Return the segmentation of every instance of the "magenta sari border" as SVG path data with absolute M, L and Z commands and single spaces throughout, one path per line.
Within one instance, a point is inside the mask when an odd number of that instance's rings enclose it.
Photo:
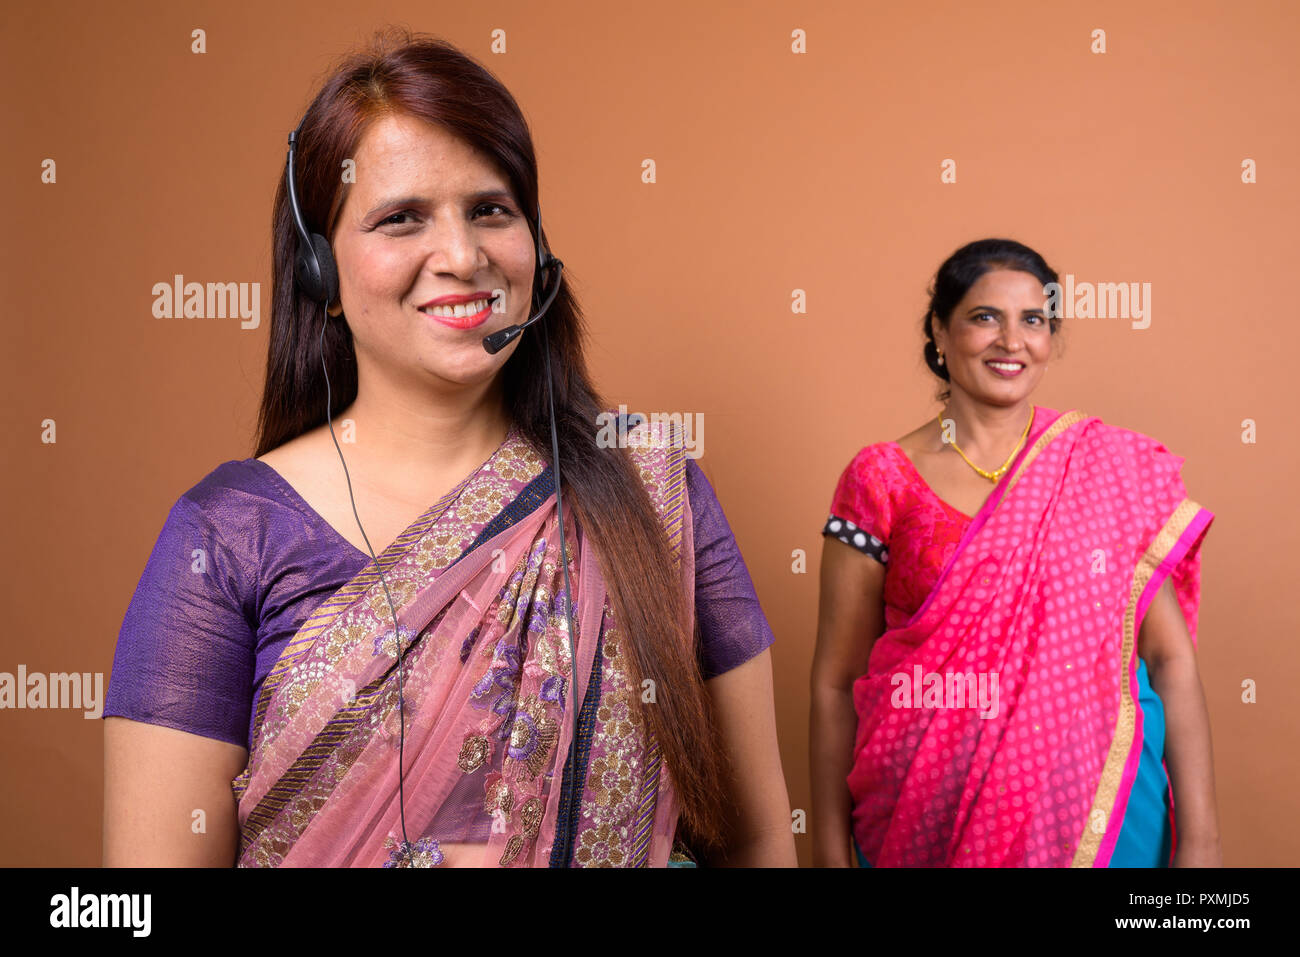
M 1201 539 L 1213 520 L 1213 514 L 1186 497 L 1176 506 L 1135 568 L 1135 590 L 1144 572 L 1144 567 L 1151 567 L 1134 607 L 1131 633 L 1126 614 L 1124 643 L 1128 648 L 1125 670 L 1128 683 L 1128 698 L 1120 702 L 1121 713 L 1127 705 L 1133 708 L 1134 732 L 1125 752 L 1121 775 L 1107 818 L 1107 824 L 1090 861 L 1077 859 L 1086 855 L 1087 834 L 1086 830 L 1076 853 L 1076 864 L 1101 868 L 1108 867 L 1127 811 L 1127 804 L 1140 765 L 1143 740 L 1144 714 L 1141 708 L 1137 678 L 1138 642 L 1141 623 L 1146 610 L 1162 583 Z M 1175 540 L 1153 565 L 1149 562 L 1162 546 L 1161 540 L 1170 528 L 1180 525 L 1182 529 Z M 1098 793 L 1099 799 L 1104 791 L 1105 767 Z M 1116 727 L 1116 737 L 1123 731 L 1122 715 Z M 1195 510 L 1189 519 L 1183 517 L 1190 508 Z
M 1100 868 L 1108 867 L 1127 811 L 1127 803 L 1140 766 L 1144 737 L 1144 716 L 1140 703 L 1137 673 L 1138 652 L 1137 636 L 1146 611 L 1165 580 L 1205 534 L 1214 518 L 1210 511 L 1198 505 L 1198 510 L 1167 555 L 1161 560 L 1143 589 L 1136 609 L 1134 642 L 1127 669 L 1131 697 L 1135 707 L 1135 734 L 1126 759 L 1119 789 L 1106 831 L 1091 866 Z
M 1139 629 L 1146 611 L 1158 590 L 1165 580 L 1205 534 L 1214 519 L 1214 514 L 1204 507 L 1198 506 L 1198 510 L 1167 556 L 1162 560 L 1144 589 L 1137 608 L 1136 621 Z
M 1128 666 L 1128 683 L 1134 710 L 1134 733 L 1126 759 L 1115 801 L 1108 819 L 1106 828 L 1091 866 L 1095 868 L 1108 868 L 1127 810 L 1127 805 L 1140 764 L 1144 739 L 1145 716 L 1140 701 L 1137 677 L 1137 650 L 1135 642 Z
M 1009 484 L 1018 477 L 1021 465 L 1034 448 L 1037 442 L 1065 413 L 1043 407 L 1035 406 L 1035 419 L 1039 412 L 1057 412 L 1049 421 L 1040 423 L 1026 440 L 1022 449 L 1007 472 L 995 487 L 979 511 L 973 518 L 924 601 L 903 627 L 909 627 L 918 622 L 927 611 L 946 581 L 951 570 L 969 543 L 982 529 L 1000 505 L 1009 488 Z

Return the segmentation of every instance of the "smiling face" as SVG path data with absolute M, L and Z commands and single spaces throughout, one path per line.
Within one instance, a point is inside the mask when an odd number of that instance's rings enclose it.
M 444 128 L 401 113 L 378 118 L 367 128 L 356 151 L 356 179 L 341 207 L 331 241 L 339 270 L 341 307 L 353 337 L 362 384 L 370 371 L 416 387 L 445 392 L 490 382 L 516 348 L 519 340 L 492 356 L 482 346 L 483 336 L 526 319 L 531 299 L 536 250 L 528 222 L 511 192 L 508 180 L 486 156 Z
M 936 320 L 933 327 L 937 347 L 942 352 L 954 393 L 959 389 L 977 401 L 1000 406 L 1014 405 L 1027 399 L 1041 379 L 1051 355 L 1052 339 L 1047 316 L 1047 301 L 1042 282 L 1030 273 L 994 268 L 978 278 L 952 312 L 946 329 Z

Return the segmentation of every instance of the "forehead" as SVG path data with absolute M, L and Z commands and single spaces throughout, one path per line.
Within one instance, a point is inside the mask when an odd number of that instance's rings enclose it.
M 1031 273 L 1015 270 L 996 268 L 985 273 L 971 286 L 966 295 L 965 299 L 978 298 L 1034 299 L 1041 300 L 1046 297 L 1042 282 Z
M 367 127 L 355 150 L 357 176 L 353 191 L 365 197 L 398 188 L 432 197 L 459 192 L 481 191 L 489 188 L 508 189 L 507 179 L 488 156 L 445 127 L 401 113 L 381 116 Z

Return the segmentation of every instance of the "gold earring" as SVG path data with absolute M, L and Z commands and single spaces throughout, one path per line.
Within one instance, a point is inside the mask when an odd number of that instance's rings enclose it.
M 937 350 L 938 356 L 937 361 L 940 366 L 944 365 L 944 359 L 942 350 Z

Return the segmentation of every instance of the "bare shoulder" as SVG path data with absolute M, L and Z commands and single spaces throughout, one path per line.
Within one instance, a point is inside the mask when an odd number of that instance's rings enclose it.
M 319 469 L 321 462 L 322 439 L 327 437 L 323 425 L 304 433 L 256 458 L 269 465 L 292 483 L 295 478 L 302 479 L 314 473 Z
M 914 460 L 918 457 L 935 452 L 937 433 L 935 421 L 928 421 L 910 432 L 898 438 L 896 442 L 908 456 Z
M 288 441 L 256 458 L 270 467 L 313 509 L 338 531 L 347 541 L 357 544 L 352 531 L 351 517 L 347 507 L 350 500 L 343 485 L 339 480 L 339 462 L 327 429 L 320 426 Z

